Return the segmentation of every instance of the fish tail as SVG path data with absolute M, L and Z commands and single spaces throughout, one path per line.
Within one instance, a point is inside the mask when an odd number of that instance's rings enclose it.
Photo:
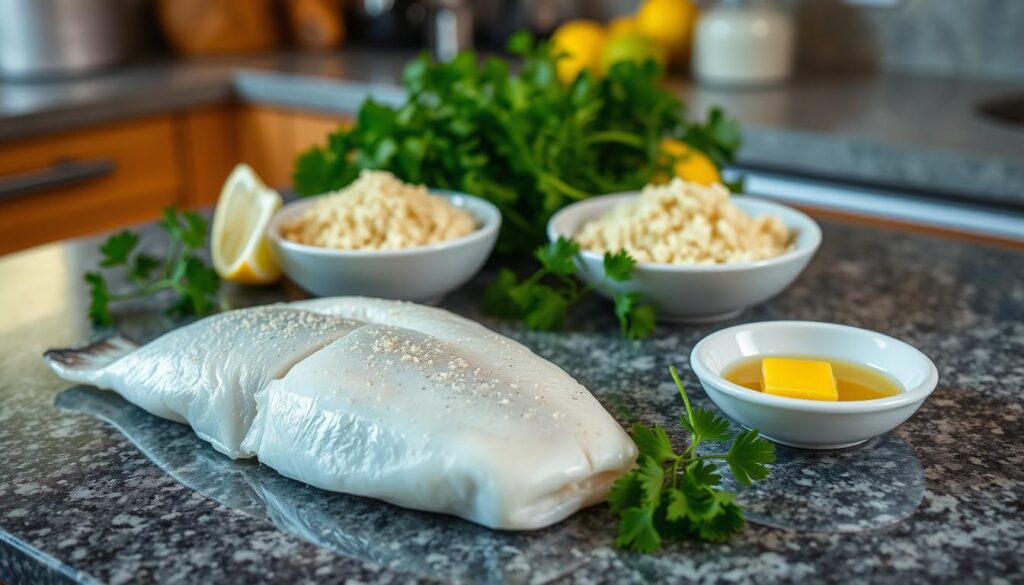
M 79 348 L 55 349 L 48 350 L 44 354 L 44 360 L 49 368 L 61 378 L 71 382 L 87 384 L 93 383 L 99 374 L 105 367 L 138 348 L 140 345 L 122 336 L 113 336 Z

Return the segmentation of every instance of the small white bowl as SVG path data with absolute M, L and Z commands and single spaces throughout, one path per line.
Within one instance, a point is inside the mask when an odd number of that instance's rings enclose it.
M 767 438 L 780 444 L 809 449 L 835 449 L 855 445 L 893 429 L 911 416 L 936 387 L 938 376 L 936 368 L 929 358 L 913 347 L 889 336 L 863 329 L 830 323 L 795 321 L 773 321 L 733 326 L 707 336 L 694 347 L 690 360 L 691 366 L 711 400 L 727 415 L 745 427 L 758 429 Z M 899 382 L 904 391 L 891 397 L 860 401 L 828 402 L 782 397 L 754 391 L 725 380 L 722 372 L 739 360 L 762 356 L 803 356 L 849 361 L 879 369 Z
M 713 322 L 736 316 L 745 309 L 768 300 L 786 289 L 806 267 L 821 243 L 821 230 L 813 220 L 803 213 L 792 208 L 748 195 L 741 195 L 731 200 L 750 216 L 775 215 L 794 235 L 794 249 L 776 257 L 759 261 L 712 265 L 682 265 L 647 263 L 638 264 L 630 281 L 626 283 L 605 281 L 602 254 L 582 250 L 579 261 L 581 278 L 610 298 L 614 292 L 638 292 L 656 307 L 659 319 L 692 323 Z M 547 227 L 548 237 L 554 242 L 559 236 L 573 238 L 586 223 L 606 213 L 616 206 L 638 196 L 635 192 L 589 198 L 567 206 L 552 216 Z
M 352 295 L 411 301 L 431 304 L 438 302 L 448 293 L 464 284 L 478 272 L 487 260 L 495 244 L 501 223 L 501 215 L 498 209 L 488 201 L 469 195 L 445 191 L 431 192 L 446 197 L 452 205 L 468 212 L 479 224 L 475 231 L 463 237 L 435 244 L 394 250 L 340 250 L 301 244 L 282 238 L 281 225 L 296 218 L 315 202 L 316 197 L 300 199 L 282 207 L 270 222 L 267 232 L 274 253 L 284 273 L 299 286 L 315 296 Z

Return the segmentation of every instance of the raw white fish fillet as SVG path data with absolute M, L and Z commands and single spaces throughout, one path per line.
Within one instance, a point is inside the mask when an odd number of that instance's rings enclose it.
M 191 424 L 198 434 L 232 457 L 253 455 L 280 473 L 324 489 L 378 498 L 405 507 L 456 515 L 495 529 L 535 529 L 558 522 L 581 508 L 600 501 L 613 481 L 632 466 L 637 452 L 631 440 L 589 392 L 558 367 L 532 353 L 528 348 L 448 311 L 406 303 L 353 297 L 340 297 L 235 311 L 209 318 L 170 333 L 138 349 L 124 344 L 47 352 L 47 363 L 65 379 L 112 389 L 156 415 Z M 267 327 L 248 325 L 267 320 Z M 263 329 L 280 331 L 276 337 Z
M 331 316 L 290 308 L 284 304 L 221 313 L 172 331 L 141 347 L 123 338 L 114 338 L 81 350 L 58 350 L 47 352 L 45 359 L 52 370 L 65 380 L 113 390 L 134 404 L 160 417 L 189 424 L 198 436 L 211 443 L 215 449 L 233 458 L 250 457 L 254 454 L 240 450 L 241 442 L 249 431 L 256 414 L 255 394 L 272 380 L 279 378 L 302 359 L 364 324 Z

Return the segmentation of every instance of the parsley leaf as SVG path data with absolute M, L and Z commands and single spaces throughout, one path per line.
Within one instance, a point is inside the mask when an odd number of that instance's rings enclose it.
M 529 329 L 545 331 L 560 330 L 564 328 L 568 313 L 583 298 L 594 289 L 590 285 L 582 286 L 571 277 L 577 273 L 576 256 L 580 253 L 579 245 L 571 239 L 561 238 L 535 249 L 534 256 L 541 266 L 534 274 L 522 280 L 510 269 L 500 269 L 498 276 L 487 288 L 484 295 L 484 308 L 490 314 L 500 317 L 522 319 Z M 639 295 L 635 293 L 615 294 L 614 311 L 624 337 L 634 340 L 649 337 L 653 332 L 655 325 L 655 312 L 652 306 L 639 304 Z M 609 281 L 627 279 L 635 262 L 624 250 L 614 254 L 604 254 L 604 264 Z M 558 285 L 545 284 L 545 279 Z
M 639 468 L 636 473 L 643 493 L 642 501 L 646 505 L 657 507 L 660 500 L 662 488 L 665 478 L 665 472 L 660 462 L 648 456 L 641 455 L 638 461 Z
M 656 320 L 655 309 L 650 305 L 639 305 L 640 294 L 635 293 L 621 293 L 614 295 L 615 314 L 620 326 L 620 331 L 625 338 L 634 340 L 649 337 L 653 332 Z
M 657 424 L 652 428 L 647 427 L 640 423 L 635 423 L 631 429 L 630 433 L 638 448 L 640 456 L 647 456 L 659 462 L 677 458 L 673 448 L 671 442 L 664 428 Z
M 686 514 L 691 521 L 698 523 L 713 517 L 719 510 L 719 501 L 713 488 L 701 482 L 695 475 L 687 474 L 682 477 L 680 484 L 680 490 L 685 496 L 687 505 Z
M 619 477 L 613 484 L 607 495 L 607 500 L 610 505 L 610 509 L 613 514 L 617 514 L 628 508 L 637 507 L 641 505 L 643 499 L 644 493 L 643 487 L 637 474 L 633 473 L 628 473 Z
M 89 307 L 89 316 L 91 321 L 98 326 L 112 326 L 113 320 L 108 307 L 110 298 L 105 280 L 101 274 L 96 272 L 87 272 L 84 277 L 85 281 L 90 285 L 91 297 L 91 301 Z
M 531 329 L 542 331 L 556 331 L 564 328 L 565 319 L 569 306 L 568 300 L 561 293 L 549 286 L 537 284 L 526 286 L 521 285 L 513 289 L 510 294 L 520 307 L 526 324 Z
M 213 300 L 219 287 L 218 275 L 193 252 L 205 246 L 207 223 L 203 217 L 193 212 L 180 212 L 172 206 L 165 209 L 159 225 L 168 233 L 170 240 L 168 246 L 169 256 L 162 260 L 137 250 L 140 238 L 136 233 L 125 231 L 110 236 L 100 247 L 101 257 L 100 268 L 121 267 L 134 289 L 112 293 L 104 276 L 98 272 L 85 273 L 84 278 L 89 285 L 91 298 L 89 309 L 90 320 L 97 326 L 108 326 L 114 324 L 109 304 L 113 301 L 146 297 L 166 289 L 174 290 L 179 296 L 167 311 L 184 314 L 207 314 L 215 308 Z
M 130 270 L 130 275 L 133 279 L 142 280 L 149 278 L 153 270 L 161 264 L 160 260 L 156 258 L 143 253 L 139 253 L 135 257 Z
M 699 443 L 706 441 L 723 441 L 729 438 L 729 422 L 725 419 L 706 409 L 695 406 L 691 420 L 686 417 L 680 417 L 680 424 L 693 435 L 694 442 Z
M 770 473 L 766 465 L 775 462 L 774 446 L 766 440 L 760 437 L 757 430 L 750 430 L 741 433 L 736 436 L 732 445 L 725 458 L 734 477 L 744 486 L 750 485 L 754 481 L 764 479 Z
M 212 298 L 219 288 L 220 283 L 216 273 L 197 257 L 190 257 L 185 260 L 184 278 L 182 282 L 182 291 L 189 300 L 191 314 L 200 315 L 209 313 L 213 308 Z
M 636 262 L 625 250 L 621 250 L 614 254 L 606 252 L 603 258 L 603 264 L 606 276 L 610 279 L 617 282 L 623 282 L 630 279 Z
M 637 305 L 629 314 L 629 320 L 630 324 L 627 330 L 626 338 L 634 340 L 645 339 L 653 333 L 656 323 L 656 313 L 653 305 Z
M 673 447 L 666 431 L 661 426 L 647 427 L 639 423 L 632 425 L 631 434 L 639 450 L 636 468 L 616 480 L 607 496 L 610 512 L 620 519 L 615 545 L 639 552 L 652 552 L 659 549 L 663 541 L 695 538 L 712 542 L 724 542 L 745 525 L 741 509 L 735 502 L 735 494 L 718 488 L 722 480 L 718 470 L 709 460 L 725 460 L 736 480 L 745 485 L 768 476 L 767 464 L 774 461 L 774 446 L 758 436 L 757 431 L 746 431 L 736 436 L 727 454 L 697 455 L 695 447 L 702 441 L 723 441 L 728 439 L 728 422 L 705 408 L 692 408 L 677 372 L 673 366 L 670 370 L 686 409 L 686 415 L 680 418 L 680 425 L 690 433 L 690 445 L 681 452 Z
M 484 297 L 484 307 L 487 312 L 496 316 L 509 318 L 522 316 L 522 312 L 519 308 L 516 301 L 510 296 L 510 292 L 518 285 L 518 279 L 515 272 L 506 268 L 500 270 L 497 278 L 487 287 Z
M 182 212 L 183 228 L 181 232 L 181 237 L 183 244 L 189 248 L 194 249 L 202 248 L 205 242 L 207 229 L 207 222 L 202 216 L 195 212 Z
M 715 466 L 704 461 L 693 461 L 686 470 L 687 474 L 692 476 L 698 482 L 713 487 L 718 486 L 722 478 L 717 472 Z
M 721 511 L 710 519 L 699 524 L 699 530 L 700 538 L 707 541 L 722 543 L 726 542 L 732 534 L 742 529 L 745 525 L 745 521 L 740 507 L 735 504 L 728 504 L 721 507 Z
M 535 257 L 540 263 L 543 269 L 552 274 L 568 276 L 574 274 L 577 269 L 573 259 L 579 252 L 579 246 L 575 241 L 560 237 L 555 241 L 550 243 L 546 246 L 539 247 L 534 253 Z
M 619 533 L 615 542 L 616 546 L 632 549 L 637 552 L 646 553 L 657 551 L 661 546 L 661 538 L 658 531 L 655 527 L 654 520 L 655 510 L 648 507 L 642 508 L 629 508 L 622 511 L 620 518 Z
M 100 250 L 102 257 L 100 264 L 101 267 L 111 267 L 127 263 L 130 254 L 139 242 L 139 238 L 137 234 L 126 230 L 111 236 L 101 245 Z
M 741 144 L 741 134 L 738 122 L 726 116 L 720 107 L 712 107 L 704 123 L 695 123 L 688 126 L 683 135 L 682 140 L 706 154 L 720 167 L 725 165 L 733 159 Z
M 690 517 L 690 507 L 689 502 L 685 494 L 679 488 L 671 488 L 666 491 L 668 501 L 668 505 L 666 509 L 666 518 L 670 521 L 674 521 Z

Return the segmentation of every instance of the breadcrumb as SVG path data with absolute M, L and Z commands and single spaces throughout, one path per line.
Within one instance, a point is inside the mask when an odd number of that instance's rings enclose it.
M 704 186 L 676 178 L 666 185 L 645 187 L 637 199 L 616 206 L 612 211 L 584 225 L 575 238 L 582 249 L 598 252 L 616 252 L 623 249 L 640 263 L 687 264 L 719 264 L 767 259 L 784 253 L 791 249 L 791 234 L 778 218 L 771 216 L 751 218 L 732 202 L 728 190 L 720 184 Z
M 282 227 L 283 238 L 302 244 L 346 250 L 383 250 L 407 248 L 442 242 L 468 235 L 476 229 L 476 222 L 470 214 L 450 204 L 445 198 L 429 194 L 425 186 L 404 183 L 388 172 L 364 170 L 358 179 L 342 190 L 322 196 L 298 218 Z

